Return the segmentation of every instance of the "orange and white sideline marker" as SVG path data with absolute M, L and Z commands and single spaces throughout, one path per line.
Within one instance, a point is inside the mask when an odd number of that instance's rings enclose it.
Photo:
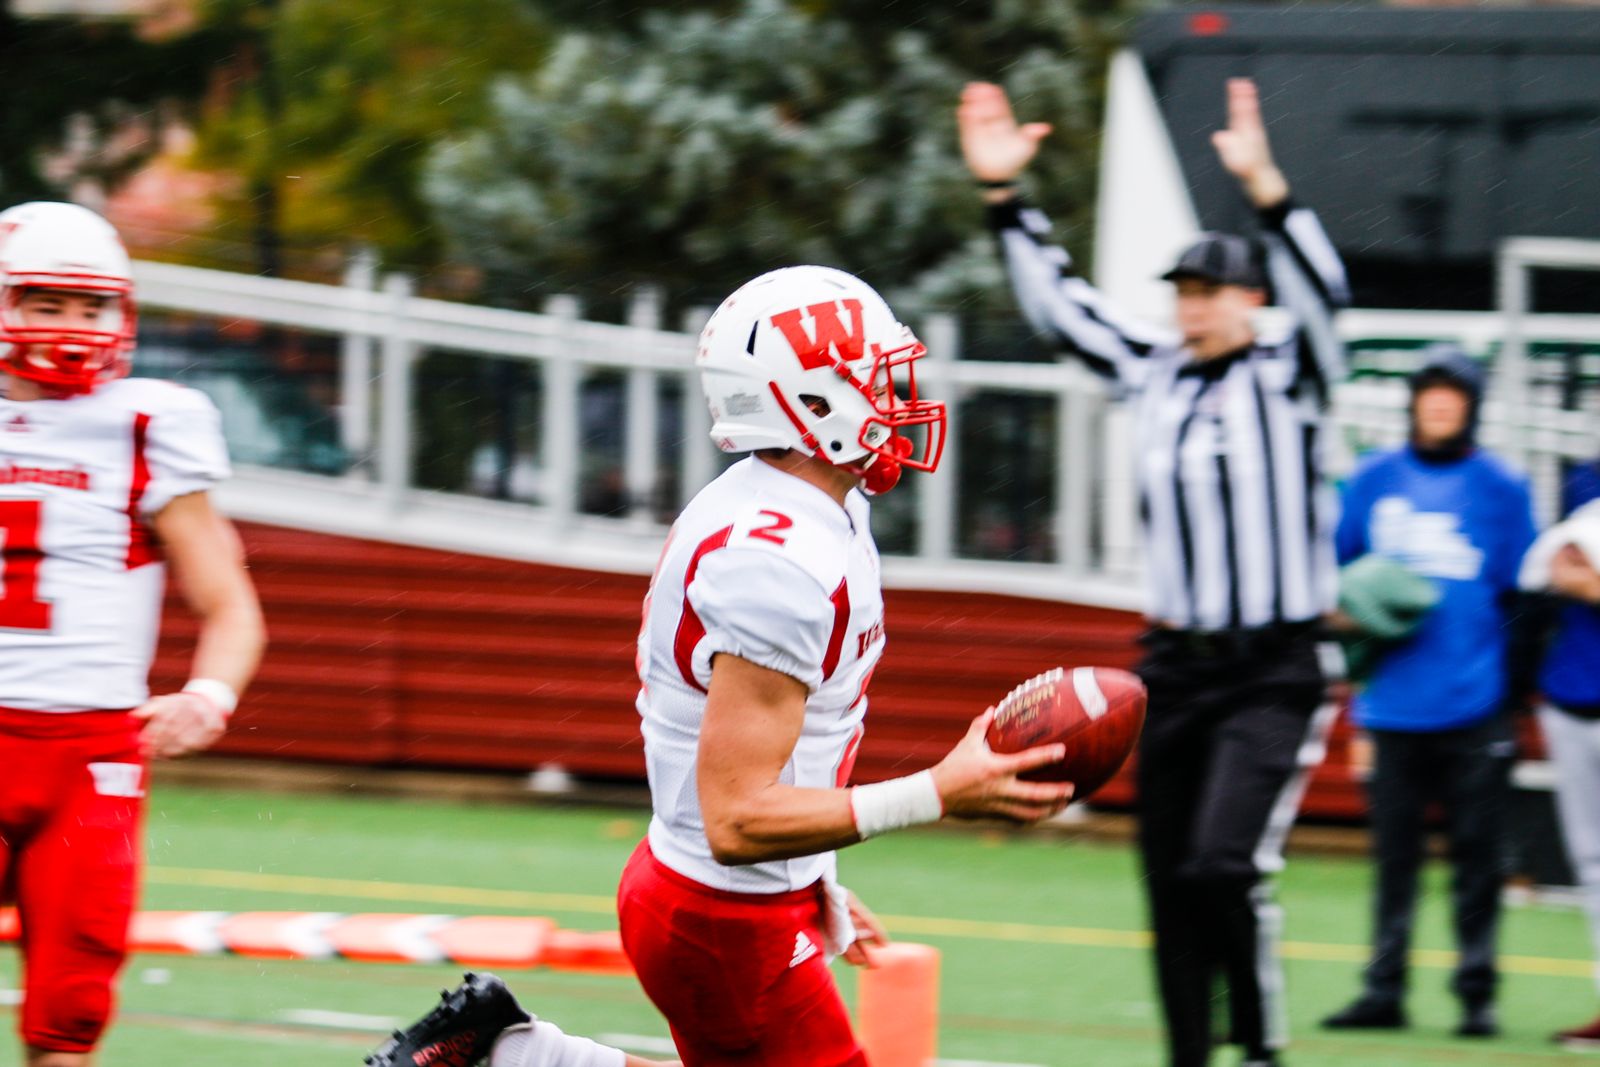
M 938 949 L 924 944 L 896 942 L 869 950 L 871 965 L 858 971 L 858 1032 L 869 1062 L 875 1067 L 926 1067 L 935 1061 L 937 1040 L 940 956 Z
M 536 967 L 616 975 L 633 974 L 616 931 L 564 931 L 544 917 L 259 911 L 242 913 L 146 911 L 135 914 L 130 929 L 130 950 L 137 952 L 200 955 L 232 954 L 269 959 L 345 959 L 372 962 L 454 963 L 466 966 L 515 969 Z M 898 942 L 870 950 L 871 966 L 859 972 L 857 1021 L 862 1044 L 873 1067 L 927 1067 L 935 1062 L 938 1015 L 940 954 L 929 945 Z M 0 942 L 17 940 L 19 931 L 15 909 L 0 909 Z
M 589 932 L 585 931 L 553 930 L 544 946 L 542 965 L 553 969 L 594 973 L 618 973 L 615 969 L 616 960 L 621 960 L 627 968 L 625 973 L 633 973 L 623 950 L 619 933 L 615 931 Z
M 137 912 L 130 926 L 131 951 L 193 955 L 229 954 L 268 959 L 347 959 L 371 962 L 450 962 L 473 967 L 526 968 L 539 967 L 621 975 L 633 974 L 616 932 L 559 931 L 552 920 L 544 917 L 423 915 L 419 914 L 291 912 L 150 912 Z M 15 940 L 18 932 L 14 910 L 0 910 L 0 941 Z
M 502 916 L 474 916 L 449 920 L 431 933 L 431 941 L 438 946 L 444 957 L 458 963 L 480 967 L 517 967 L 546 966 L 559 968 L 559 961 L 550 957 L 549 950 L 552 939 L 561 932 L 549 918 Z M 607 973 L 629 975 L 633 973 L 632 966 L 621 951 L 619 942 L 616 953 L 604 960 Z

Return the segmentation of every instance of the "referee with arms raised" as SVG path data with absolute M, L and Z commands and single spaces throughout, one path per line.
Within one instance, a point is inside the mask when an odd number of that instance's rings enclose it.
M 1331 539 L 1334 503 L 1320 476 L 1320 439 L 1330 388 L 1345 368 L 1330 313 L 1348 300 L 1344 268 L 1312 211 L 1291 203 L 1287 182 L 1273 162 L 1254 83 L 1236 78 L 1227 83 L 1228 126 L 1212 136 L 1220 159 L 1258 211 L 1261 240 L 1206 233 L 1164 275 L 1175 284 L 1178 334 L 1126 321 L 1074 272 L 1070 256 L 1047 243 L 1048 220 L 1019 200 L 1015 182 L 1050 127 L 1018 124 L 1002 89 L 985 83 L 966 87 L 958 114 L 964 157 L 983 190 L 1018 300 L 1032 324 L 1119 386 L 1135 408 L 1134 454 L 1149 561 L 1151 626 L 1139 672 L 1150 692 L 1149 715 L 1139 749 L 1140 839 L 1172 1067 L 1203 1066 L 1213 1045 L 1213 989 L 1220 976 L 1228 986 L 1227 1040 L 1243 1047 L 1247 1067 L 1277 1065 L 1286 1030 L 1276 938 L 1282 921 L 1264 876 L 1282 867 L 1281 848 L 1311 764 L 1321 758 L 1317 710 L 1325 688 L 1316 648 L 1319 619 L 1334 606 L 1336 575 Z M 1293 313 L 1293 325 L 1272 336 L 1257 331 L 1253 319 L 1270 292 Z

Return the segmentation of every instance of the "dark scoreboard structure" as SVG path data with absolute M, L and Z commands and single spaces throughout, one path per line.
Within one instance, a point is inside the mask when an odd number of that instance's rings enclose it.
M 1497 241 L 1508 236 L 1600 237 L 1600 8 L 1490 10 L 1381 8 L 1297 8 L 1181 7 L 1146 16 L 1136 32 L 1134 46 L 1143 61 L 1204 227 L 1248 230 L 1248 213 L 1210 146 L 1209 133 L 1223 123 L 1222 85 L 1227 76 L 1250 75 L 1260 84 L 1275 152 L 1301 200 L 1317 208 L 1350 267 L 1358 306 L 1481 309 L 1493 305 L 1493 257 Z M 1600 311 L 1593 279 L 1573 278 L 1544 287 L 1544 310 Z

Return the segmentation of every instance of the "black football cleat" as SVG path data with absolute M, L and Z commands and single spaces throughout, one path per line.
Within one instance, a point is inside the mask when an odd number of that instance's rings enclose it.
M 1320 1024 L 1322 1028 L 1333 1030 L 1396 1030 L 1406 1028 L 1408 1024 L 1405 1012 L 1398 1002 L 1374 997 L 1370 995 L 1363 995 L 1344 1009 L 1323 1019 Z
M 533 1017 L 522 1009 L 507 986 L 494 975 L 469 973 L 455 990 L 442 992 L 441 1004 L 404 1031 L 396 1031 L 392 1037 L 363 1060 L 369 1067 L 471 1067 L 487 1056 L 500 1033 L 513 1025 L 530 1022 Z
M 1455 1032 L 1455 1036 L 1470 1038 L 1489 1038 L 1498 1037 L 1501 1033 L 1496 1012 L 1493 1006 L 1486 1002 L 1476 1002 L 1463 1005 L 1463 1016 Z

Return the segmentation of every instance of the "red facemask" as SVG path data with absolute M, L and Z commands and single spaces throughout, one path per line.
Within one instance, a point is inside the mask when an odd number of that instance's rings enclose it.
M 0 299 L 0 343 L 11 346 L 4 360 L 7 372 L 40 383 L 64 394 L 88 393 L 96 384 L 126 375 L 136 330 L 136 313 L 128 280 L 92 275 L 47 275 L 10 276 Z M 24 325 L 19 305 L 28 290 L 47 290 L 94 293 L 118 304 L 114 323 L 104 328 L 92 329 Z

